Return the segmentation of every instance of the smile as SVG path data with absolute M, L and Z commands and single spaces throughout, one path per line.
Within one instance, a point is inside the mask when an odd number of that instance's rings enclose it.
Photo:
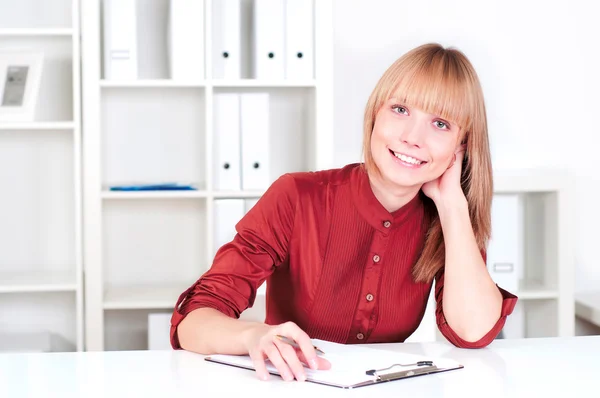
M 415 166 L 418 166 L 423 164 L 426 163 L 426 162 L 416 158 L 400 153 L 390 150 L 390 153 L 395 157 L 400 160 L 404 163 Z

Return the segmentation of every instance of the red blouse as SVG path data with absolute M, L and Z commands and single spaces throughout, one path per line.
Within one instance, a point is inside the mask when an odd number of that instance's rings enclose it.
M 258 287 L 267 279 L 266 324 L 275 324 L 293 321 L 311 337 L 341 343 L 402 342 L 416 330 L 423 317 L 432 283 L 415 283 L 411 277 L 411 269 L 422 249 L 427 226 L 427 214 L 420 194 L 396 212 L 390 213 L 380 204 L 372 192 L 367 174 L 357 163 L 340 169 L 312 172 L 286 174 L 279 178 L 236 226 L 237 235 L 218 251 L 211 268 L 179 297 L 171 321 L 171 345 L 180 350 L 176 327 L 188 313 L 200 307 L 210 307 L 236 318 L 247 308 L 253 305 Z M 442 334 L 454 345 L 467 348 L 475 348 L 487 346 L 500 332 L 508 315 L 513 311 L 517 297 L 501 289 L 503 300 L 501 315 L 492 329 L 479 341 L 470 343 L 460 338 L 447 324 L 442 309 L 444 276 L 442 271 L 436 279 L 435 290 L 437 324 Z

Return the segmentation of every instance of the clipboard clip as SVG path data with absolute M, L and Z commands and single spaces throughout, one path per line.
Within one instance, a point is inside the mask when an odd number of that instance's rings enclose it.
M 429 373 L 438 369 L 436 365 L 431 361 L 420 361 L 410 364 L 394 364 L 386 368 L 380 369 L 375 369 L 367 370 L 366 374 L 370 376 L 375 376 L 381 381 L 385 381 L 392 380 L 405 377 L 409 377 Z M 386 373 L 381 373 L 391 369 L 395 367 L 413 367 L 416 366 L 419 368 L 413 368 L 409 370 L 405 370 L 396 372 Z

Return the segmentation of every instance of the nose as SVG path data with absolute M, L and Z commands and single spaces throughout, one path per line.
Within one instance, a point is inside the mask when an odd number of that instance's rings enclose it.
M 413 147 L 421 148 L 422 144 L 421 140 L 422 140 L 419 124 L 416 120 L 410 120 L 405 123 L 403 127 L 399 137 L 400 141 L 409 146 Z

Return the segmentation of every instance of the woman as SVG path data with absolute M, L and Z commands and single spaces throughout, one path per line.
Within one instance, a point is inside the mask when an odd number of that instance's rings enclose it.
M 326 369 L 332 365 L 316 354 L 309 337 L 345 343 L 402 342 L 416 330 L 423 316 L 430 291 L 435 279 L 436 317 L 440 332 L 456 346 L 467 348 L 485 347 L 498 335 L 518 298 L 495 285 L 485 267 L 485 247 L 490 234 L 492 176 L 484 101 L 478 78 L 471 64 L 461 52 L 428 43 L 409 52 L 396 61 L 380 79 L 367 103 L 364 121 L 364 164 L 352 164 L 336 170 L 286 174 L 278 179 L 237 226 L 237 236 L 218 251 L 212 267 L 180 297 L 172 318 L 171 339 L 173 347 L 203 353 L 249 354 L 253 358 L 258 377 L 268 379 L 264 360 L 268 358 L 286 380 L 305 380 L 302 362 L 313 368 Z M 254 303 L 257 288 L 268 278 L 266 323 L 240 322 L 239 314 Z M 300 350 L 282 342 L 274 336 L 283 335 L 298 341 Z

